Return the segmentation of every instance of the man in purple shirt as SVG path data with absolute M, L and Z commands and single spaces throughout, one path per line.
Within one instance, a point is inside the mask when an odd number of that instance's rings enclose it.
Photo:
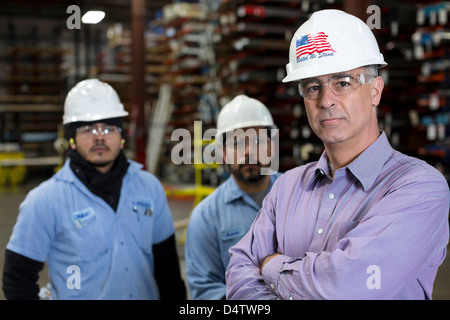
M 263 206 L 249 232 L 230 250 L 231 258 L 226 274 L 227 299 L 431 299 L 433 284 L 439 265 L 444 261 L 449 235 L 449 187 L 442 174 L 425 162 L 405 155 L 392 149 L 385 134 L 378 129 L 377 110 L 384 85 L 383 79 L 377 75 L 377 69 L 386 65 L 372 32 L 360 19 L 337 10 L 323 10 L 315 13 L 295 33 L 290 46 L 290 62 L 287 66 L 287 75 L 283 82 L 297 81 L 300 93 L 303 98 L 310 126 L 324 144 L 325 150 L 318 161 L 290 170 L 278 179 L 263 202 Z

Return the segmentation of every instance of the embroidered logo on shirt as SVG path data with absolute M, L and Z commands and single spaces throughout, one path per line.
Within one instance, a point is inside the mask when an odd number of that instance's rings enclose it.
M 80 228 L 84 227 L 89 224 L 95 220 L 95 213 L 93 209 L 94 208 L 88 208 L 72 213 L 71 214 L 71 219 L 74 224 L 76 228 Z
M 242 237 L 245 233 L 245 229 L 244 226 L 240 225 L 221 231 L 220 235 L 222 240 L 226 240 L 231 239 L 238 237 Z

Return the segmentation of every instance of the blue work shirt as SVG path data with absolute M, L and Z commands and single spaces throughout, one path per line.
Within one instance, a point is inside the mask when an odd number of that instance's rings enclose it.
M 241 239 L 250 228 L 260 208 L 250 196 L 240 189 L 234 178 L 230 177 L 194 208 L 188 226 L 185 247 L 186 275 L 191 299 L 197 300 L 215 300 L 223 298 L 226 293 L 225 272 L 230 260 L 229 249 Z M 271 175 L 268 190 L 269 191 L 275 181 L 281 174 Z
M 141 170 L 142 165 L 129 160 L 130 165 L 123 179 L 117 213 L 103 200 L 91 192 L 74 174 L 70 168 L 68 160 L 60 171 L 31 191 L 20 206 L 18 218 L 9 242 L 6 248 L 31 259 L 47 263 L 52 289 L 52 299 L 159 299 L 159 292 L 154 276 L 154 261 L 152 246 L 165 240 L 174 234 L 173 222 L 163 188 L 157 178 L 148 172 Z

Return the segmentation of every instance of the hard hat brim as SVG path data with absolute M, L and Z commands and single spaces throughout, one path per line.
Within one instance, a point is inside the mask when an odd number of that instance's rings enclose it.
M 372 60 L 368 60 L 364 62 L 359 62 L 356 64 L 351 62 L 344 66 L 340 64 L 341 65 L 334 65 L 330 64 L 325 70 L 322 66 L 319 67 L 315 65 L 307 67 L 299 68 L 295 70 L 288 72 L 287 76 L 281 81 L 284 83 L 295 81 L 299 81 L 303 79 L 325 75 L 330 74 L 349 71 L 354 69 L 371 65 L 377 65 L 379 69 L 388 65 L 381 56 L 379 60 L 376 61 Z M 288 64 L 286 68 L 289 68 L 289 64 Z
M 98 115 L 92 114 L 86 114 L 82 116 L 63 117 L 63 125 L 69 124 L 71 123 L 84 121 L 82 122 L 88 122 L 99 121 L 105 119 L 123 117 L 127 116 L 130 114 L 126 111 L 120 111 L 122 112 L 114 113 L 110 113 L 106 116 L 103 114 L 96 114 Z

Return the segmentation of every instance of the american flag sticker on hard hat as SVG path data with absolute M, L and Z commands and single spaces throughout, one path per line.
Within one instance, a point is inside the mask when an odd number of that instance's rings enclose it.
M 336 52 L 332 48 L 330 44 L 327 40 L 328 36 L 323 32 L 318 32 L 320 33 L 309 34 L 301 37 L 296 40 L 296 56 L 298 60 L 302 55 L 306 54 L 310 55 L 314 53 L 320 53 L 328 51 Z

